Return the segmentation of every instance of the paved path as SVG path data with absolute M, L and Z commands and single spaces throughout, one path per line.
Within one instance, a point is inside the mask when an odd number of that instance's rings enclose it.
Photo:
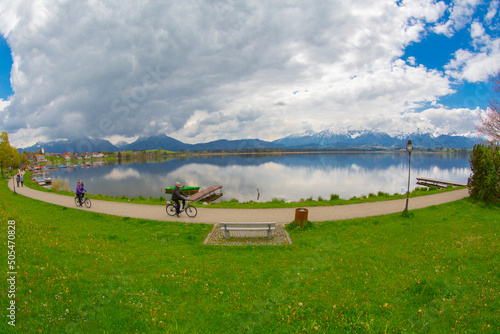
M 243 222 L 247 221 L 262 222 L 271 221 L 284 224 L 295 220 L 295 208 L 261 209 L 228 209 L 198 208 L 198 215 L 194 218 L 189 218 L 183 212 L 179 218 L 167 216 L 164 205 L 146 205 L 105 201 L 92 199 L 92 208 L 79 208 L 75 206 L 73 197 L 38 191 L 25 187 L 20 188 L 16 187 L 16 192 L 24 196 L 62 206 L 88 211 L 120 216 L 162 221 L 178 221 L 182 222 L 215 224 L 221 222 Z M 321 207 L 308 207 L 308 221 L 323 221 L 348 219 L 389 214 L 404 211 L 406 199 L 368 203 Z M 418 197 L 409 199 L 409 209 L 412 210 L 459 200 L 468 196 L 468 188 L 439 194 Z M 10 179 L 9 188 L 13 191 L 13 183 Z

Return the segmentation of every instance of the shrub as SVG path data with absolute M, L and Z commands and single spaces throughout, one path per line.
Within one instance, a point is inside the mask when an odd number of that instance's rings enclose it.
M 471 173 L 467 183 L 471 197 L 487 202 L 500 202 L 500 150 L 499 146 L 489 146 L 482 144 L 476 144 L 469 159 L 471 169 Z
M 63 179 L 59 177 L 56 177 L 55 180 L 54 179 L 50 188 L 56 191 L 60 191 L 62 190 L 69 191 L 69 180 L 67 179 Z
M 340 199 L 340 196 L 336 194 L 331 194 L 330 199 L 331 201 Z

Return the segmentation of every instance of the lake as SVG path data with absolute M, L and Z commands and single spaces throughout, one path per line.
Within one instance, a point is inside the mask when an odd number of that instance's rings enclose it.
M 193 156 L 156 162 L 114 164 L 100 167 L 61 169 L 50 174 L 52 178 L 60 177 L 69 181 L 71 191 L 76 187 L 76 180 L 81 179 L 89 193 L 115 196 L 138 197 L 153 197 L 166 196 L 163 191 L 166 186 L 174 186 L 176 181 L 187 186 L 199 186 L 203 189 L 216 184 L 223 185 L 223 200 L 237 199 L 241 202 L 250 200 L 269 201 L 275 198 L 290 201 L 321 197 L 329 200 L 331 194 L 336 194 L 345 199 L 381 192 L 392 194 L 396 193 L 405 194 L 408 186 L 408 153 L 403 152 L 377 153 L 368 152 L 352 153 L 250 154 L 244 155 Z M 411 157 L 411 189 L 417 188 L 416 177 L 427 177 L 454 182 L 465 183 L 470 175 L 469 152 L 447 153 L 426 153 L 414 152 Z

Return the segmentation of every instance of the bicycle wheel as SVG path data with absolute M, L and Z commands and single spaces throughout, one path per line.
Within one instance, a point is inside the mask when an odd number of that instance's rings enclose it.
M 176 208 L 174 204 L 168 204 L 166 207 L 166 211 L 169 216 L 174 216 L 176 213 Z
M 75 196 L 75 205 L 77 206 L 81 206 L 80 202 L 77 196 Z
M 91 208 L 91 200 L 85 197 L 84 202 L 85 202 L 85 206 L 88 208 Z
M 193 218 L 197 215 L 197 210 L 194 206 L 188 205 L 187 205 L 185 209 L 186 214 L 190 217 Z

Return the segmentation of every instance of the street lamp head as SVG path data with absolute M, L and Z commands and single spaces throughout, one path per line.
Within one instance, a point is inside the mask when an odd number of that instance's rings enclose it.
M 406 149 L 409 154 L 411 154 L 413 149 L 412 141 L 409 139 L 406 146 Z

